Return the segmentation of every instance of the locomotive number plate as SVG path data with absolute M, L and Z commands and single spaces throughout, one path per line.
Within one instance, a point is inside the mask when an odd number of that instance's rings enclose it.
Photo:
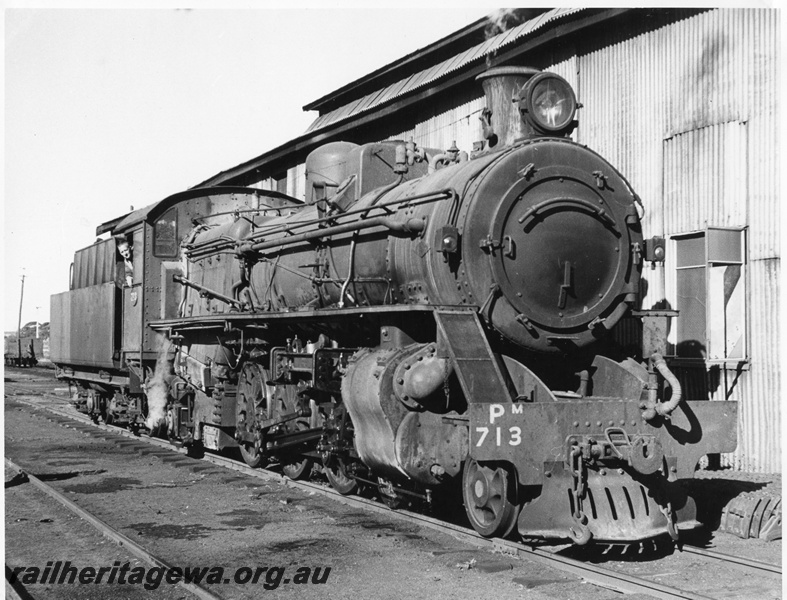
M 471 430 L 471 447 L 482 448 L 508 446 L 520 446 L 523 441 L 523 431 L 520 425 L 510 425 L 512 415 L 522 415 L 524 406 L 520 404 L 484 404 L 483 408 L 486 418 L 478 418 L 473 420 Z
M 208 449 L 215 450 L 219 450 L 219 430 L 215 427 L 207 424 L 203 426 L 202 439 L 204 447 Z

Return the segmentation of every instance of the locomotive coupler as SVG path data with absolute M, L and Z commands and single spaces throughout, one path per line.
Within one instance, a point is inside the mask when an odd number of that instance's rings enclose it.
M 633 469 L 643 475 L 651 475 L 663 467 L 664 452 L 660 442 L 654 436 L 644 435 L 637 435 L 632 438 L 627 432 L 620 428 L 611 427 L 606 429 L 604 433 L 605 439 L 597 439 L 591 436 L 572 436 L 567 439 L 566 462 L 573 469 L 574 456 L 580 456 L 585 463 L 592 466 L 598 465 L 601 461 L 620 460 L 624 461 Z
M 623 429 L 611 427 L 605 430 L 605 437 L 611 451 L 616 457 L 627 462 L 637 472 L 644 475 L 650 475 L 659 470 L 663 464 L 664 452 L 659 440 L 651 436 L 636 435 L 633 441 Z

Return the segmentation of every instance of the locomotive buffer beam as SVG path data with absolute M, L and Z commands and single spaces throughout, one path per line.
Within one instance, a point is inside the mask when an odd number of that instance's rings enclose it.
M 454 366 L 462 389 L 469 404 L 488 402 L 510 402 L 513 396 L 509 389 L 507 381 L 490 347 L 477 313 L 469 310 L 439 309 L 434 311 L 434 316 L 443 345 L 447 350 Z

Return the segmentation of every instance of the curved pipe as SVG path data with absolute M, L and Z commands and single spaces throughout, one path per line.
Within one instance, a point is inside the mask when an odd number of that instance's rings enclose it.
M 345 295 L 353 302 L 355 302 L 353 298 L 348 294 L 347 289 L 351 281 L 354 267 L 354 260 L 357 237 L 357 235 L 354 235 L 350 247 L 350 251 L 348 272 L 346 280 L 343 283 L 341 287 L 339 300 L 337 304 L 339 308 L 343 308 Z
M 678 380 L 675 376 L 669 369 L 664 359 L 660 354 L 656 353 L 652 357 L 655 367 L 669 383 L 672 390 L 672 396 L 669 402 L 657 404 L 655 408 L 656 412 L 661 415 L 667 415 L 673 412 L 682 400 L 682 389 Z
M 675 376 L 669 369 L 662 355 L 658 353 L 654 353 L 651 358 L 654 368 L 659 371 L 671 387 L 672 392 L 672 396 L 669 402 L 663 402 L 649 403 L 648 407 L 642 414 L 643 418 L 648 421 L 653 419 L 656 415 L 667 416 L 672 413 L 682 400 L 682 388 L 678 380 Z
M 428 166 L 428 174 L 432 174 L 436 171 L 438 164 L 443 163 L 448 163 L 451 159 L 450 154 L 446 153 L 442 153 L 429 157 Z
M 400 185 L 404 180 L 404 175 L 402 172 L 395 181 L 387 185 L 379 191 L 377 195 L 371 203 L 370 203 L 368 208 L 375 206 L 387 193 Z
M 242 304 L 241 297 L 241 293 L 249 289 L 250 289 L 249 275 L 250 267 L 247 265 L 245 260 L 241 260 L 239 266 L 240 268 L 239 281 L 233 284 L 231 290 L 232 294 L 232 298 Z M 247 293 L 247 300 L 250 310 L 254 312 L 255 308 L 254 303 L 251 298 L 251 294 Z

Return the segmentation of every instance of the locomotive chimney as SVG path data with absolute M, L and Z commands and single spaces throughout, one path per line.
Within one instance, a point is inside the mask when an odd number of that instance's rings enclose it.
M 541 71 L 531 67 L 509 66 L 492 68 L 477 76 L 476 80 L 482 83 L 486 99 L 486 107 L 483 112 L 481 119 L 485 138 L 489 148 L 500 147 L 510 144 L 528 134 L 527 128 L 521 118 L 517 101 L 520 91 L 529 78 Z

